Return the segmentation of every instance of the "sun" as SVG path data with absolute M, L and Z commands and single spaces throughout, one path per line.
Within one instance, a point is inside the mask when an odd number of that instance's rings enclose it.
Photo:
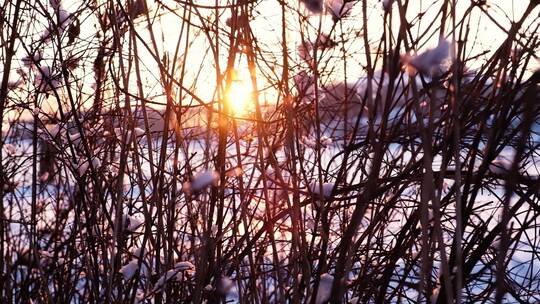
M 226 99 L 227 106 L 232 114 L 236 116 L 244 116 L 248 113 L 251 106 L 252 100 L 252 89 L 250 84 L 246 81 L 241 78 L 236 78 L 232 80 L 232 81 L 225 95 Z

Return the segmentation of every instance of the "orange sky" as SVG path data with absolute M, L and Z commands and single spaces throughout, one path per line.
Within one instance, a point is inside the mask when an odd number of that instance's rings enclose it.
M 270 63 L 276 82 L 280 74 L 279 65 L 282 61 L 280 48 L 281 38 L 281 13 L 279 3 L 273 0 L 263 0 L 255 8 L 254 13 L 255 17 L 250 24 L 265 57 Z M 214 98 L 216 73 L 214 59 L 208 48 L 207 37 L 193 26 L 189 38 L 191 44 L 187 59 L 185 83 L 188 87 L 198 73 L 201 75 L 195 85 L 194 93 L 207 102 Z M 357 2 L 350 16 L 344 20 L 341 26 L 347 40 L 345 44 L 349 58 L 347 62 L 347 80 L 353 80 L 363 76 L 364 72 L 361 67 L 365 60 L 365 51 L 362 37 L 356 37 L 353 33 L 363 33 L 362 24 L 361 2 Z M 178 42 L 181 26 L 180 17 L 184 10 L 174 0 L 167 0 L 163 2 L 170 7 L 176 9 L 177 15 L 161 10 L 156 10 L 156 3 L 149 1 L 152 15 L 159 15 L 153 25 L 161 57 L 164 52 L 173 53 Z M 471 35 L 470 56 L 486 51 L 491 51 L 501 43 L 505 37 L 504 31 L 477 8 L 472 15 L 471 32 L 478 35 Z M 518 19 L 525 9 L 524 1 L 506 0 L 490 0 L 487 10 L 500 25 L 506 29 L 512 21 Z M 139 46 L 142 68 L 147 71 L 143 76 L 145 95 L 158 102 L 164 102 L 158 77 L 158 68 L 153 59 L 143 47 Z M 438 26 L 430 28 L 432 21 L 442 2 L 435 0 L 415 0 L 410 2 L 407 16 L 410 21 L 421 11 L 427 12 L 415 30 L 428 28 L 433 33 L 438 33 Z M 376 47 L 378 40 L 382 33 L 384 12 L 380 0 L 368 0 L 368 25 L 367 34 L 372 46 Z M 299 15 L 292 8 L 287 15 L 288 24 L 286 29 L 291 61 L 305 65 L 299 57 L 297 50 L 301 41 Z M 307 40 L 315 40 L 320 21 L 322 32 L 328 32 L 334 24 L 330 16 L 311 15 L 303 26 Z M 343 81 L 344 77 L 343 62 L 336 58 L 342 54 L 338 48 L 328 55 L 329 65 L 328 69 L 332 71 L 329 80 Z M 84 94 L 89 99 L 92 95 L 93 75 L 87 67 L 84 71 L 79 71 Z M 95 19 L 91 16 L 86 18 L 80 18 L 83 22 L 81 37 L 90 40 L 95 32 Z M 46 21 L 37 14 L 34 26 L 35 37 L 40 35 L 40 26 L 45 29 Z M 64 0 L 64 8 L 72 13 L 81 5 L 81 1 L 70 1 Z M 259 96 L 271 103 L 276 99 L 276 90 L 268 89 Z M 146 22 L 141 21 L 139 27 L 141 38 L 146 42 L 150 41 Z M 309 15 L 298 0 L 289 0 L 289 5 L 293 8 L 298 8 L 300 13 Z M 224 11 L 219 21 L 224 34 L 228 29 L 225 23 L 231 13 Z M 225 45 L 221 45 L 220 66 L 225 66 L 227 52 Z M 471 1 L 457 1 L 459 17 Z M 489 52 L 470 64 L 472 68 L 481 65 L 490 54 Z M 238 62 L 236 67 L 240 74 L 246 75 L 246 64 L 244 60 Z M 261 74 L 272 72 L 269 66 L 267 71 L 259 71 L 258 88 L 266 87 Z M 432 38 L 425 41 L 425 48 L 434 46 L 439 41 L 436 34 Z M 199 8 L 199 12 L 206 17 L 212 18 L 213 10 Z M 250 90 L 249 77 L 243 77 L 244 81 L 236 85 Z M 215 0 L 198 0 L 196 4 L 213 5 Z M 54 49 L 45 49 L 45 58 L 53 58 Z M 203 24 L 194 14 L 191 19 L 196 24 Z M 397 14 L 393 13 L 394 25 L 399 26 Z M 54 103 L 49 105 L 45 102 L 43 108 L 55 107 Z M 18 54 L 22 57 L 25 51 L 19 47 Z M 539 22 L 530 17 L 527 24 Z M 92 58 L 87 58 L 86 66 L 92 63 Z M 300 71 L 302 67 L 296 67 L 292 74 Z M 136 93 L 135 81 L 131 89 Z M 531 16 L 539 15 L 537 9 Z M 185 33 L 181 41 L 184 46 Z M 94 38 L 89 44 L 98 42 Z M 341 34 L 341 28 L 334 33 Z M 393 10 L 398 8 L 394 3 Z M 243 92 L 241 88 L 234 89 Z

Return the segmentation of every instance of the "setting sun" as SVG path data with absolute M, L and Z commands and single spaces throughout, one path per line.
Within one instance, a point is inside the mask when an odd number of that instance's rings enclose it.
M 249 83 L 241 79 L 234 79 L 226 93 L 226 102 L 230 112 L 237 116 L 241 116 L 245 115 L 249 108 L 251 103 L 252 95 L 252 91 Z

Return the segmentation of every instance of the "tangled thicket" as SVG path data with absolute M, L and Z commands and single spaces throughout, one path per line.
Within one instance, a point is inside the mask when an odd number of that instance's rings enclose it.
M 540 302 L 539 171 L 536 165 L 539 150 L 539 91 L 538 55 L 539 0 L 523 1 L 519 12 L 505 12 L 493 1 L 437 0 L 428 1 L 396 0 L 214 0 L 140 0 L 44 1 L 6 0 L 0 2 L 0 116 L 2 120 L 0 146 L 0 303 L 201 303 L 240 303 L 495 302 Z M 493 35 L 491 49 L 479 49 L 479 36 Z M 480 20 L 486 20 L 491 28 L 478 27 Z

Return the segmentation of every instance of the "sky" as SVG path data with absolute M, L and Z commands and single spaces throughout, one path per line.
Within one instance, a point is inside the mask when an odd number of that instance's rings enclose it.
M 468 49 L 470 57 L 484 53 L 478 59 L 469 63 L 471 69 L 481 66 L 506 37 L 505 33 L 510 26 L 511 22 L 519 19 L 525 10 L 524 1 L 506 0 L 491 0 L 483 10 L 476 8 L 471 15 L 471 33 L 477 33 L 472 36 Z M 355 2 L 350 15 L 344 19 L 339 29 L 334 29 L 332 38 L 337 39 L 343 33 L 347 58 L 347 82 L 365 76 L 365 71 L 362 67 L 366 58 L 362 34 L 367 33 L 371 47 L 376 48 L 384 26 L 384 13 L 382 1 L 368 0 L 367 14 L 368 18 L 368 30 L 362 29 L 362 2 Z M 282 61 L 280 49 L 281 37 L 281 10 L 277 0 L 259 1 L 254 10 L 254 16 L 249 23 L 265 58 L 277 75 L 281 75 L 279 68 Z M 306 67 L 298 51 L 302 41 L 301 28 L 305 34 L 304 39 L 315 41 L 320 23 L 321 32 L 330 33 L 334 23 L 330 15 L 311 15 L 299 1 L 287 1 L 291 8 L 296 8 L 300 14 L 291 9 L 287 15 L 288 24 L 286 29 L 290 59 L 294 63 L 300 63 L 299 67 L 293 67 L 292 75 Z M 187 69 L 187 73 L 193 76 L 199 73 L 206 75 L 207 85 L 201 85 L 196 88 L 197 94 L 207 101 L 213 98 L 213 91 L 206 88 L 215 86 L 215 61 L 209 52 L 206 37 L 194 32 L 191 37 L 192 48 L 189 53 L 190 67 L 197 67 L 202 63 L 202 71 L 196 68 Z M 418 33 L 428 28 L 430 33 L 439 33 L 440 17 L 436 15 L 442 2 L 435 0 L 427 1 L 426 0 L 410 1 L 407 16 L 408 20 L 413 20 L 418 16 L 418 12 L 424 12 L 422 19 L 414 29 Z M 171 14 L 164 14 L 158 26 L 158 32 L 162 31 L 164 50 L 172 50 L 176 46 L 179 30 L 178 17 Z M 345 80 L 344 65 L 340 59 L 342 52 L 338 49 L 329 52 L 324 58 L 329 60 L 331 73 L 327 81 L 341 81 Z M 422 39 L 422 45 L 419 51 L 436 46 L 438 42 L 438 35 L 433 35 L 430 39 Z M 458 21 L 471 1 L 457 0 L 457 13 Z M 236 67 L 244 79 L 248 78 L 247 65 L 245 60 L 239 60 Z M 397 13 L 397 3 L 393 3 L 392 13 L 394 28 L 399 27 L 399 17 Z M 224 24 L 231 13 L 224 11 L 219 20 L 224 35 L 228 28 Z M 225 66 L 227 51 L 222 45 L 220 63 Z M 272 91 L 267 89 L 265 97 L 271 102 L 276 98 Z M 537 24 L 533 17 L 539 15 L 536 9 L 526 24 Z M 214 11 L 201 9 L 200 13 L 209 17 Z M 300 27 L 300 15 L 308 16 L 306 22 Z M 197 1 L 197 3 L 212 6 L 214 1 Z M 270 71 L 258 71 L 261 76 Z M 448 40 L 451 33 L 446 33 Z M 377 54 L 371 54 L 373 59 Z M 264 87 L 264 83 L 257 86 Z
M 328 60 L 328 73 L 323 76 L 326 82 L 354 81 L 365 76 L 366 53 L 362 35 L 367 35 L 372 51 L 377 47 L 384 27 L 384 10 L 381 0 L 367 0 L 367 31 L 362 27 L 362 1 L 353 2 L 353 7 L 349 15 L 337 26 L 329 15 L 310 14 L 298 0 L 288 0 L 286 33 L 290 60 L 293 65 L 290 74 L 294 75 L 308 68 L 298 52 L 302 41 L 301 31 L 306 41 L 315 41 L 320 27 L 322 33 L 330 33 L 333 40 L 344 40 L 343 48 L 339 47 L 325 53 L 323 61 Z M 193 13 L 191 17 L 193 24 L 188 35 L 182 33 L 181 17 L 184 12 L 181 3 L 171 0 L 162 1 L 170 10 L 159 8 L 156 2 L 148 1 L 151 15 L 154 21 L 152 25 L 161 57 L 166 53 L 173 55 L 179 41 L 181 46 L 179 55 L 187 62 L 185 70 L 185 87 L 192 88 L 193 92 L 203 100 L 209 102 L 216 99 L 216 70 L 214 57 L 208 47 L 208 38 L 198 27 L 214 21 L 214 10 L 203 8 L 215 4 L 215 0 L 200 0 L 194 2 L 202 6 L 197 9 L 202 18 Z M 468 64 L 471 69 L 480 67 L 505 38 L 505 32 L 513 21 L 518 20 L 523 13 L 528 2 L 523 0 L 491 0 L 481 9 L 477 6 L 470 16 L 471 34 L 468 49 L 469 57 L 481 54 L 478 58 Z M 269 75 L 273 82 L 277 82 L 281 73 L 281 10 L 278 0 L 257 1 L 250 24 L 267 65 L 261 65 L 257 71 L 258 76 L 259 98 L 264 102 L 273 103 L 278 100 L 277 91 L 265 79 Z M 96 23 L 95 16 L 79 16 L 82 24 L 80 38 L 85 41 L 82 45 L 89 47 L 82 49 L 66 48 L 65 53 L 81 54 L 82 64 L 76 72 L 83 94 L 81 107 L 85 107 L 92 98 L 95 87 L 91 68 L 95 54 L 95 48 L 99 42 L 95 37 Z M 410 1 L 407 16 L 408 21 L 416 20 L 420 11 L 424 14 L 413 29 L 413 35 L 427 29 L 430 34 L 422 40 L 418 52 L 437 45 L 440 20 L 438 13 L 443 0 L 416 0 Z M 158 66 L 143 45 L 138 43 L 142 69 L 147 71 L 142 75 L 146 98 L 164 104 L 165 100 L 160 82 Z M 245 100 L 245 92 L 252 90 L 245 56 L 241 56 L 235 65 L 239 78 L 233 91 L 241 93 L 239 100 Z M 38 38 L 48 25 L 41 13 L 34 13 L 36 21 L 26 32 L 30 37 Z M 137 25 L 141 41 L 148 43 L 150 39 L 147 21 L 139 17 Z M 221 10 L 219 20 L 220 36 L 225 37 L 229 31 L 225 21 L 230 17 L 230 10 Z M 83 5 L 81 1 L 64 0 L 61 7 L 68 12 L 74 12 Z M 457 0 L 456 15 L 460 20 L 469 4 L 470 0 Z M 57 51 L 56 47 L 43 47 L 45 62 L 49 64 Z M 393 2 L 391 13 L 394 31 L 399 25 L 399 17 L 397 13 L 397 1 Z M 227 46 L 221 42 L 219 56 L 220 66 L 225 66 L 227 55 Z M 536 25 L 539 10 L 535 9 L 525 25 Z M 43 109 L 56 109 L 56 101 L 44 100 L 41 105 Z M 23 58 L 28 51 L 19 45 L 17 49 L 18 58 Z M 182 51 L 187 39 L 190 46 L 187 55 Z M 134 80 L 129 86 L 133 93 L 137 93 L 136 84 Z M 344 50 L 348 59 L 345 65 L 341 59 Z M 537 67 L 539 62 L 531 62 L 532 67 Z M 370 51 L 372 60 L 378 56 Z M 446 30 L 447 39 L 452 38 Z M 228 1 L 217 1 L 227 5 Z M 188 104 L 193 100 L 181 101 Z M 54 11 L 48 7 L 49 14 Z

